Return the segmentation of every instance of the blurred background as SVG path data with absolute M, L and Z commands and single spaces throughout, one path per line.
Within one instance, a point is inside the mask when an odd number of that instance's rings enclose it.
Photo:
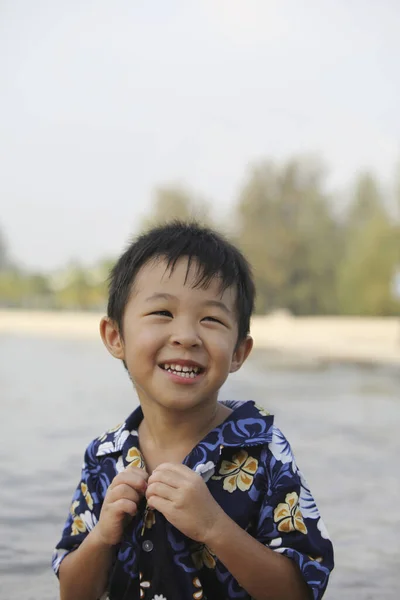
M 85 447 L 91 439 L 127 416 L 137 403 L 123 369 L 106 355 L 98 335 L 98 322 L 106 303 L 108 271 L 129 240 L 152 224 L 172 218 L 195 218 L 220 230 L 243 250 L 253 266 L 258 292 L 256 314 L 251 327 L 257 346 L 250 361 L 224 388 L 222 397 L 256 399 L 277 415 L 278 424 L 289 438 L 335 543 L 337 566 L 325 597 L 329 600 L 399 599 L 400 542 L 395 533 L 400 521 L 394 502 L 400 491 L 398 474 L 400 403 L 400 127 L 398 112 L 400 92 L 400 6 L 396 1 L 294 0 L 178 0 L 143 2 L 1 0 L 0 5 L 0 403 L 0 486 L 6 497 L 0 506 L 0 599 L 57 599 L 57 583 L 49 568 L 52 547 L 57 543 L 79 473 Z

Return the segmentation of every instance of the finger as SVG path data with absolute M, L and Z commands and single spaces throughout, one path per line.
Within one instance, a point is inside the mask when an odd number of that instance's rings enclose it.
M 189 467 L 180 463 L 179 464 L 173 463 L 163 463 L 158 465 L 153 472 L 153 474 L 157 472 L 171 472 L 181 476 L 185 478 L 190 477 L 193 472 Z
M 138 491 L 143 493 L 147 486 L 147 483 L 146 479 L 136 472 L 125 470 L 115 477 L 111 484 L 109 489 L 112 489 L 121 484 L 125 484 L 130 486 Z
M 141 496 L 144 494 L 139 494 L 137 490 L 128 485 L 124 483 L 122 483 L 109 491 L 107 500 L 110 502 L 114 502 L 120 499 L 127 499 L 136 503 L 140 502 Z
M 131 501 L 127 499 L 119 499 L 110 506 L 115 513 L 120 516 L 127 514 L 133 517 L 137 512 L 137 507 L 136 503 Z
M 160 512 L 167 518 L 167 516 L 173 505 L 172 505 L 171 501 L 168 500 L 159 496 L 154 496 L 150 497 L 152 498 L 148 501 L 148 506 L 152 509 L 158 510 Z
M 148 487 L 157 482 L 161 482 L 170 486 L 174 488 L 179 488 L 182 483 L 183 479 L 182 480 L 181 474 L 168 470 L 157 470 L 153 472 L 148 481 Z
M 132 473 L 135 477 L 139 478 L 145 482 L 147 482 L 149 475 L 145 470 L 131 465 L 128 465 L 123 473 L 126 473 L 129 477 Z
M 125 468 L 125 471 L 131 471 L 137 474 L 147 480 L 149 476 L 145 469 L 140 468 L 135 466 L 131 463 Z
M 151 500 L 152 496 L 157 496 L 163 498 L 167 500 L 172 501 L 176 498 L 177 494 L 176 488 L 171 487 L 165 483 L 159 482 L 154 483 L 150 484 L 146 492 L 146 497 L 149 503 Z

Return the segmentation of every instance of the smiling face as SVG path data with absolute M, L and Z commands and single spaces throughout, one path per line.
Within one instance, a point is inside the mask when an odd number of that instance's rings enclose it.
M 102 327 L 103 339 L 113 356 L 124 359 L 142 404 L 156 404 L 171 410 L 189 410 L 201 404 L 215 404 L 220 389 L 230 372 L 238 370 L 250 351 L 252 343 L 250 337 L 237 345 L 238 332 L 235 289 L 229 288 L 222 293 L 220 282 L 217 278 L 212 280 L 207 288 L 194 287 L 198 273 L 196 266 L 192 264 L 188 272 L 188 260 L 182 257 L 177 263 L 172 273 L 163 260 L 152 261 L 143 266 L 136 277 L 133 289 L 125 310 L 123 322 L 123 340 L 116 331 L 110 336 L 110 321 Z

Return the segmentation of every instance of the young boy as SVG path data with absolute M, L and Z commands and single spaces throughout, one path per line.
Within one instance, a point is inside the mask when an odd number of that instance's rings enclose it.
M 252 349 L 249 325 L 254 303 L 254 287 L 248 263 L 236 248 L 211 230 L 196 225 L 176 222 L 153 230 L 137 239 L 118 260 L 111 274 L 107 317 L 102 319 L 100 327 L 103 342 L 113 356 L 123 361 L 135 386 L 141 404 L 124 423 L 94 440 L 86 450 L 81 481 L 76 491 L 62 537 L 53 556 L 53 568 L 59 576 L 62 600 L 96 600 L 101 597 L 113 600 L 221 600 L 228 599 L 289 600 L 321 599 L 334 563 L 332 545 L 307 484 L 297 466 L 287 440 L 273 424 L 273 417 L 252 402 L 218 402 L 218 392 L 230 373 L 240 369 Z

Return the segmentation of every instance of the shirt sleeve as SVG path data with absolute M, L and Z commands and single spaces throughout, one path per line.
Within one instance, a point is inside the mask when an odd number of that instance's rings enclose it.
M 52 560 L 52 567 L 57 576 L 61 562 L 67 555 L 78 547 L 97 523 L 99 518 L 102 504 L 108 486 L 107 482 L 101 481 L 100 473 L 100 465 L 95 453 L 96 444 L 93 441 L 88 447 L 85 452 L 81 475 L 81 479 L 74 493 L 69 513 L 63 529 L 62 536 L 53 553 Z
M 273 437 L 264 456 L 266 475 L 265 493 L 260 510 L 256 536 L 259 541 L 275 551 L 283 554 L 296 562 L 304 579 L 311 591 L 313 600 L 320 600 L 323 596 L 327 586 L 330 573 L 334 565 L 332 544 L 313 497 L 303 475 L 297 466 L 288 442 L 281 432 L 274 427 Z

